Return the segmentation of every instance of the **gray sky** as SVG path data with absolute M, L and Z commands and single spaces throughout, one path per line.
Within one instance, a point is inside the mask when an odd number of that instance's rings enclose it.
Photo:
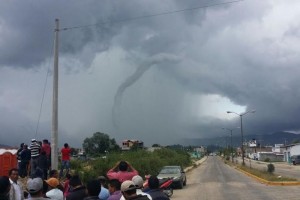
M 300 63 L 300 2 L 296 0 L 283 1 L 277 0 L 246 0 L 234 3 L 206 7 L 205 6 L 227 2 L 218 0 L 184 0 L 143 0 L 121 1 L 110 0 L 68 1 L 17 1 L 13 0 L 0 4 L 0 144 L 18 145 L 22 142 L 29 143 L 31 138 L 44 139 L 51 139 L 52 83 L 54 24 L 55 18 L 60 19 L 60 27 L 82 27 L 60 31 L 59 82 L 59 147 L 66 141 L 72 146 L 81 147 L 83 140 L 98 131 L 108 134 L 120 144 L 123 139 L 138 139 L 144 141 L 147 146 L 157 143 L 162 145 L 175 144 L 185 144 L 185 139 L 217 137 L 227 134 L 221 127 L 232 128 L 240 126 L 239 117 L 234 114 L 226 114 L 227 109 L 239 113 L 249 110 L 256 109 L 256 114 L 249 113 L 243 117 L 245 135 L 250 134 L 268 134 L 278 131 L 289 131 L 298 132 L 300 128 L 300 89 L 299 85 Z M 131 20 L 127 19 L 187 9 L 197 7 L 204 7 L 170 14 Z M 37 125 L 45 83 L 46 88 L 38 130 Z M 232 134 L 239 136 L 239 130 Z M 47 77 L 48 67 L 50 71 Z

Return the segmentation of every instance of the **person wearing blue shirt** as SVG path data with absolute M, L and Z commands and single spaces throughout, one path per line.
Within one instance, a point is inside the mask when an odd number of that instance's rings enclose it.
M 109 191 L 105 186 L 106 182 L 106 178 L 103 176 L 99 176 L 98 179 L 100 181 L 101 185 L 101 190 L 98 196 L 100 199 L 101 200 L 107 200 L 110 195 Z

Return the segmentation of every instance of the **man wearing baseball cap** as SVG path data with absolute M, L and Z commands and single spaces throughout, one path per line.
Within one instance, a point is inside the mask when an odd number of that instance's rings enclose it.
M 133 182 L 129 180 L 125 181 L 121 184 L 121 191 L 123 195 L 126 200 L 148 200 L 150 199 L 146 196 L 140 194 L 138 195 L 136 194 L 136 190 L 137 188 Z
M 56 178 L 49 178 L 49 179 L 45 181 L 48 185 L 50 189 L 46 194 L 46 197 L 49 197 L 51 199 L 62 200 L 64 199 L 63 192 L 59 189 L 57 188 L 59 185 L 60 184 L 58 179 Z
M 35 178 L 31 179 L 32 178 L 28 179 L 27 184 L 27 189 L 31 197 L 31 199 L 36 200 L 48 200 L 47 198 L 43 198 L 43 180 L 40 178 Z

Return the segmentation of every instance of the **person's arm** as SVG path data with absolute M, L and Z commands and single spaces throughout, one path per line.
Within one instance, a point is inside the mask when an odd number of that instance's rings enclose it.
M 128 167 L 128 172 L 132 172 L 137 173 L 137 170 L 128 162 L 127 161 Z M 136 173 L 136 175 L 137 175 L 137 174 Z
M 120 162 L 118 162 L 113 166 L 114 167 L 110 169 L 107 173 L 108 180 L 109 179 L 117 179 L 116 173 L 118 172 L 118 167 Z

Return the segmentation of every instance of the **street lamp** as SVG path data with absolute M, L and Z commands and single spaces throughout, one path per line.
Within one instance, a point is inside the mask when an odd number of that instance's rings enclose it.
M 242 158 L 242 164 L 245 165 L 244 158 L 244 154 L 243 139 L 243 130 L 242 117 L 247 114 L 250 113 L 255 113 L 255 110 L 249 110 L 251 111 L 247 111 L 244 113 L 239 114 L 235 112 L 231 111 L 227 111 L 228 114 L 231 113 L 235 114 L 239 116 L 240 116 L 241 128 L 240 126 L 241 130 L 241 142 Z
M 234 130 L 226 128 L 221 128 L 224 130 L 226 130 L 230 131 L 231 141 L 231 153 L 232 163 L 233 161 L 233 152 L 232 139 L 232 131 Z

